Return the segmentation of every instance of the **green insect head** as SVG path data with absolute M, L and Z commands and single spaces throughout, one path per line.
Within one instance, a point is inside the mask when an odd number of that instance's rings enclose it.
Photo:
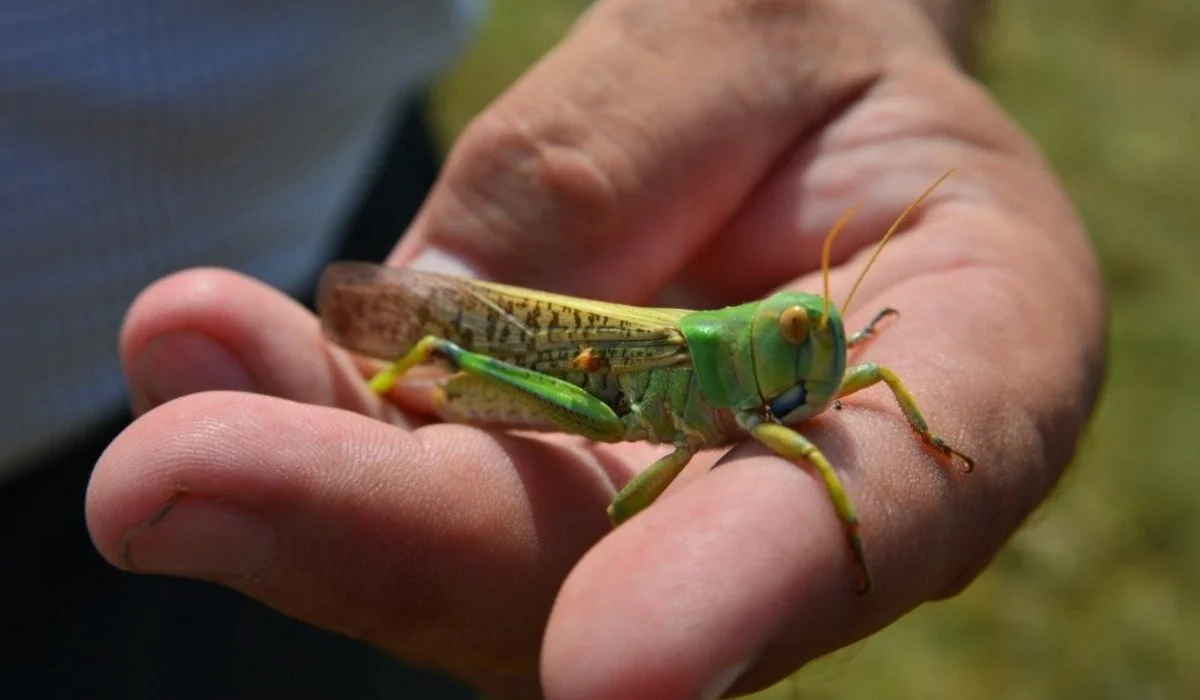
M 763 300 L 715 311 L 698 311 L 680 318 L 680 328 L 688 344 L 698 381 L 710 407 L 730 409 L 741 414 L 759 414 L 765 407 L 773 418 L 785 424 L 796 424 L 822 411 L 836 396 L 846 370 L 848 344 L 842 320 L 856 292 L 882 250 L 911 211 L 954 171 L 946 172 L 902 212 L 882 238 L 839 309 L 831 301 L 830 273 L 833 242 L 857 210 L 857 204 L 844 213 L 827 234 L 822 252 L 823 295 L 794 291 L 779 292 Z
M 845 373 L 847 349 L 843 324 L 836 308 L 817 295 L 796 291 L 776 293 L 760 302 L 753 315 L 750 331 L 751 356 L 753 360 L 755 383 L 772 416 L 783 423 L 797 423 L 823 410 L 833 398 Z
M 831 302 L 830 275 L 833 242 L 860 206 L 854 205 L 842 215 L 827 234 L 822 252 L 823 297 L 801 292 L 782 292 L 767 298 L 755 312 L 751 337 L 757 383 L 772 415 L 785 424 L 799 422 L 823 410 L 835 397 L 846 370 L 847 342 L 842 318 L 867 274 L 888 242 L 899 229 L 906 217 L 952 174 L 952 169 L 940 177 L 902 211 L 878 243 L 872 255 L 856 279 L 839 311 Z

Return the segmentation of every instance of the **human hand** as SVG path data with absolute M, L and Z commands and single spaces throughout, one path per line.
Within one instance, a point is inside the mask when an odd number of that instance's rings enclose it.
M 856 597 L 854 567 L 822 485 L 810 472 L 746 443 L 722 457 L 720 470 L 700 458 L 658 503 L 609 535 L 604 510 L 614 491 L 658 453 L 642 445 L 592 446 L 572 437 L 530 438 L 444 425 L 399 429 L 374 419 L 406 420 L 365 392 L 352 362 L 325 343 L 312 316 L 274 291 L 231 272 L 184 272 L 149 288 L 130 311 L 123 338 L 123 358 L 140 407 L 158 404 L 115 441 L 97 467 L 87 504 L 97 546 L 115 565 L 218 581 L 301 619 L 369 641 L 403 658 L 450 669 L 498 695 L 555 697 L 713 697 L 736 680 L 739 692 L 773 682 L 808 660 L 869 634 L 926 601 L 953 594 L 972 579 L 1051 488 L 1070 456 L 1096 395 L 1103 366 L 1101 286 L 1089 246 L 1072 209 L 1036 151 L 979 87 L 960 72 L 925 16 L 908 3 L 778 2 L 641 3 L 613 0 L 595 5 L 567 39 L 467 129 L 451 155 L 442 179 L 393 259 L 593 298 L 699 308 L 747 300 L 784 285 L 819 292 L 819 246 L 831 223 L 855 200 L 865 204 L 834 250 L 833 299 L 842 301 L 873 243 L 904 205 L 947 168 L 957 169 L 884 253 L 865 282 L 846 324 L 856 329 L 884 304 L 902 313 L 858 358 L 887 363 L 908 383 L 936 431 L 979 462 L 969 476 L 923 451 L 884 389 L 865 391 L 802 429 L 839 469 L 860 515 L 876 589 Z M 141 526 L 169 501 L 175 509 L 151 527 Z

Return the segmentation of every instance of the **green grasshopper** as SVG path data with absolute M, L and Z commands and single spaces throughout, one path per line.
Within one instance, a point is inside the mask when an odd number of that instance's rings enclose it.
M 847 368 L 847 352 L 873 336 L 880 321 L 897 312 L 885 308 L 863 329 L 847 338 L 841 317 L 877 256 L 908 214 L 950 173 L 944 175 L 903 211 L 881 240 L 839 312 L 828 300 L 831 243 L 855 211 L 847 211 L 826 236 L 822 257 L 825 295 L 786 290 L 757 301 L 713 311 L 637 307 L 578 298 L 464 278 L 355 262 L 335 262 L 325 270 L 318 293 L 318 309 L 327 337 L 350 352 L 393 362 L 369 381 L 374 392 L 387 395 L 406 371 L 438 357 L 454 371 L 433 388 L 435 411 L 442 420 L 499 428 L 567 432 L 601 442 L 644 441 L 674 445 L 674 451 L 653 463 L 619 491 L 607 511 L 616 526 L 655 502 L 699 450 L 730 444 L 749 435 L 790 461 L 806 461 L 816 469 L 844 526 L 860 577 L 860 593 L 872 588 L 859 530 L 859 519 L 837 473 L 817 447 L 792 428 L 846 396 L 883 381 L 892 391 L 911 427 L 925 444 L 947 457 L 959 457 L 970 471 L 975 463 L 931 432 L 916 402 L 895 373 L 872 362 Z

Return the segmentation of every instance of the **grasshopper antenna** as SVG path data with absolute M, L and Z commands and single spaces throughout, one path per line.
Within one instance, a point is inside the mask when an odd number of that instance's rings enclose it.
M 874 252 L 852 287 L 841 309 L 841 314 L 844 316 L 854 296 L 865 277 L 877 259 L 884 247 L 897 230 L 908 215 L 918 206 L 945 180 L 955 172 L 951 169 L 938 178 L 915 200 L 903 210 L 877 245 Z M 823 263 L 825 268 L 826 290 L 826 304 L 828 304 L 828 255 L 832 233 L 826 243 L 826 248 Z
M 823 313 L 818 327 L 823 330 L 829 318 L 830 294 L 830 264 L 832 245 L 839 232 L 844 228 L 862 205 L 861 201 L 855 203 L 842 214 L 832 227 L 827 235 L 823 245 L 821 266 L 823 279 Z

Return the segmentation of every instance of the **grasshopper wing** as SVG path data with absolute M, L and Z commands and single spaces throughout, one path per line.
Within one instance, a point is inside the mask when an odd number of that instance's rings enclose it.
M 317 308 L 326 334 L 333 342 L 353 352 L 378 359 L 393 360 L 407 353 L 423 336 L 434 335 L 451 341 L 468 350 L 540 371 L 553 372 L 579 371 L 620 373 L 689 363 L 686 343 L 679 329 L 679 319 L 691 311 L 676 309 L 647 308 L 596 301 L 453 276 L 358 262 L 335 262 L 325 270 L 318 289 Z

